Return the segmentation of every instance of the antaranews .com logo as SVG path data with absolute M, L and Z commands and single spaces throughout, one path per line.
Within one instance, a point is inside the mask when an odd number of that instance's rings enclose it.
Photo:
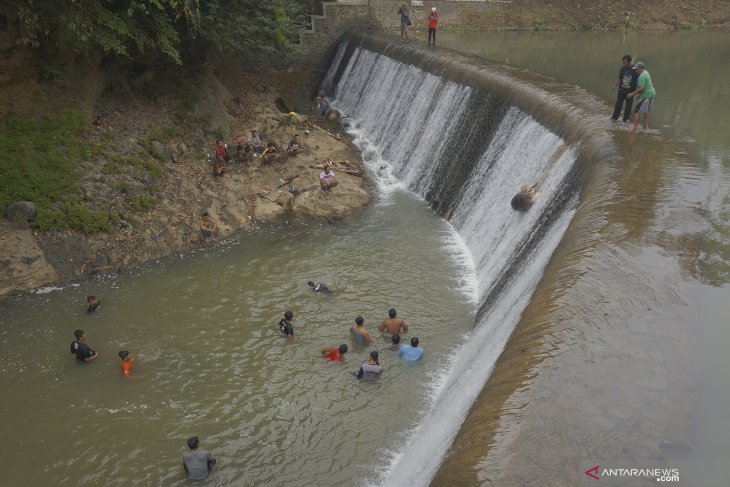
M 601 480 L 601 478 L 633 477 L 646 478 L 655 478 L 657 482 L 679 482 L 679 470 L 676 468 L 665 469 L 665 468 L 601 468 L 597 465 L 583 472 L 588 476 L 596 480 Z

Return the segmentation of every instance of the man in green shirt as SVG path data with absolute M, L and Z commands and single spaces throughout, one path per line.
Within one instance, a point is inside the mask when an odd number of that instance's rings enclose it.
M 651 77 L 643 62 L 637 62 L 633 69 L 638 72 L 637 89 L 627 95 L 627 99 L 639 95 L 639 101 L 635 109 L 633 129 L 634 133 L 638 127 L 639 115 L 643 113 L 643 127 L 645 130 L 649 128 L 649 113 L 653 107 L 653 100 L 656 94 L 655 90 L 652 83 Z

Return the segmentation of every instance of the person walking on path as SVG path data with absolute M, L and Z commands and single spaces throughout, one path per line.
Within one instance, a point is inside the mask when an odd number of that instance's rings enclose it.
M 431 42 L 433 42 L 433 46 L 435 46 L 436 38 L 436 32 L 438 27 L 439 17 L 436 7 L 432 7 L 431 12 L 428 17 L 428 46 L 432 46 Z
M 401 35 L 401 39 L 408 39 L 408 28 L 412 23 L 409 17 L 405 4 L 402 4 L 398 11 L 398 13 L 400 16 Z
M 636 72 L 632 63 L 632 57 L 629 53 L 622 57 L 622 65 L 619 72 L 618 77 L 611 90 L 615 90 L 618 88 L 616 104 L 611 119 L 615 121 L 618 121 L 623 106 L 625 101 L 625 107 L 623 121 L 627 122 L 631 116 L 631 112 L 633 99 L 626 96 L 630 93 L 636 90 L 638 74 Z
M 644 114 L 643 121 L 643 127 L 645 130 L 649 128 L 649 114 L 653 107 L 653 100 L 656 94 L 651 78 L 650 74 L 646 69 L 644 62 L 637 62 L 633 69 L 638 72 L 637 86 L 636 90 L 628 94 L 626 98 L 632 98 L 638 95 L 639 100 L 635 109 L 634 120 L 632 132 L 636 132 L 640 114 Z

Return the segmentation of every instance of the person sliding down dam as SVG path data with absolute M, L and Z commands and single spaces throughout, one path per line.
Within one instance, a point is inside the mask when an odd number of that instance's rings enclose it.
M 539 195 L 536 185 L 523 184 L 521 187 L 519 192 L 512 198 L 511 203 L 512 208 L 517 211 L 526 211 L 530 209 Z

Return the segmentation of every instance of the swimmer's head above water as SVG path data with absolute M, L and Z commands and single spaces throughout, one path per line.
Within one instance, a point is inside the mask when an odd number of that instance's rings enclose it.
M 361 316 L 357 316 L 355 319 L 355 321 L 356 325 L 361 326 L 364 324 L 364 318 Z

